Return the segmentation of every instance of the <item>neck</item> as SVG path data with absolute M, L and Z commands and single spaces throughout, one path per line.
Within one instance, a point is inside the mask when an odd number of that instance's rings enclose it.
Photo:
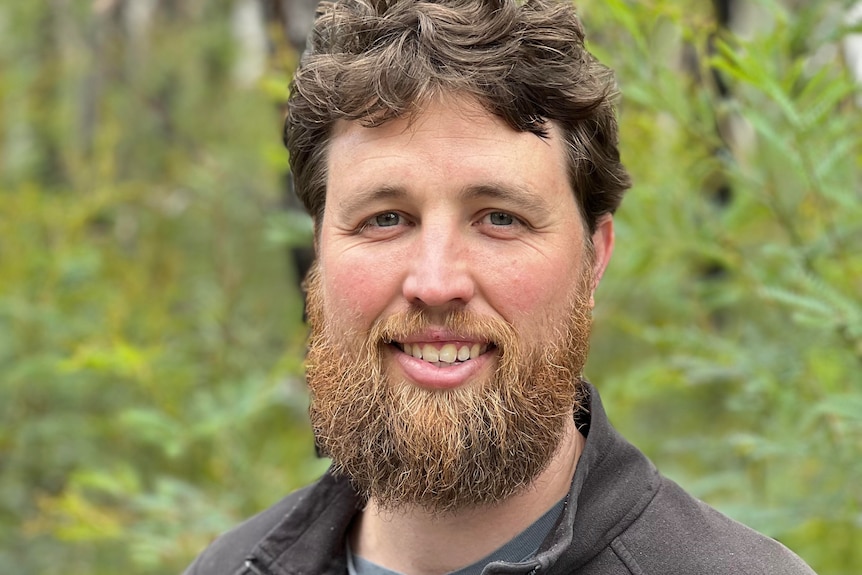
M 388 569 L 409 575 L 438 575 L 454 571 L 476 562 L 502 546 L 531 525 L 568 493 L 577 462 L 584 445 L 584 438 L 576 429 L 573 419 L 568 419 L 570 423 L 554 456 L 547 467 L 526 490 L 492 506 L 466 509 L 443 515 L 434 514 L 417 507 L 403 507 L 393 511 L 382 511 L 372 498 L 354 525 L 350 537 L 354 553 Z

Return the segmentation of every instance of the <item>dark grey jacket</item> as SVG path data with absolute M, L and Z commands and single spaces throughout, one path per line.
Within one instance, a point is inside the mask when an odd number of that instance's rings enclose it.
M 587 438 L 566 504 L 558 522 L 535 557 L 522 564 L 491 563 L 482 574 L 613 575 L 812 575 L 812 571 L 802 560 L 780 544 L 723 515 L 683 491 L 678 485 L 661 476 L 649 460 L 615 431 L 606 418 L 598 393 L 590 386 L 590 412 L 579 414 L 578 423 Z M 318 482 L 297 492 L 218 538 L 188 569 L 184 575 L 345 575 L 344 537 L 360 503 L 347 481 L 326 473 Z

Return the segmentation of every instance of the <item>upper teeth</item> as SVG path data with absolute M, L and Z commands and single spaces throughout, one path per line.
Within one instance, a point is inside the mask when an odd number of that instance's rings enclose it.
M 459 361 L 464 361 L 475 358 L 487 351 L 487 344 L 474 343 L 471 345 L 462 345 L 458 348 L 455 344 L 449 343 L 444 345 L 439 349 L 429 344 L 413 344 L 407 343 L 402 345 L 405 352 L 418 359 L 422 359 L 431 363 L 441 362 L 450 364 Z

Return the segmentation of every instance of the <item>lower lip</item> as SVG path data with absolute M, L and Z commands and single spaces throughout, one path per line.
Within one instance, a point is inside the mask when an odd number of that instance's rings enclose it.
M 414 357 L 393 346 L 389 346 L 394 358 L 409 381 L 423 388 L 439 390 L 453 389 L 466 384 L 476 378 L 479 374 L 491 361 L 492 353 L 487 352 L 476 358 L 442 367 L 438 367 L 428 362 Z

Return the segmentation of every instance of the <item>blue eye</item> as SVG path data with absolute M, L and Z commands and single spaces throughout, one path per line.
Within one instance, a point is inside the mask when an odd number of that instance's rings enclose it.
M 488 215 L 490 223 L 493 225 L 502 226 L 509 226 L 514 224 L 515 220 L 512 215 L 504 212 L 493 212 Z
M 399 224 L 401 219 L 400 215 L 394 212 L 386 212 L 377 215 L 373 217 L 371 223 L 376 226 L 381 227 L 388 227 L 395 226 Z

